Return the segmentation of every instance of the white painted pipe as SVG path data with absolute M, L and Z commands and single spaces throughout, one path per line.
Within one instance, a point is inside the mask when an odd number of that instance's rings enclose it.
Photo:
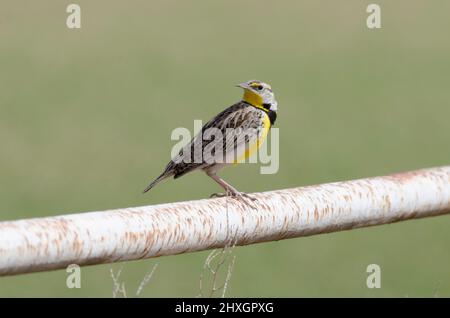
M 0 222 L 0 275 L 9 275 L 65 268 L 69 264 L 87 265 L 139 259 L 217 248 L 232 244 L 243 245 L 344 230 L 411 219 L 450 213 L 450 166 L 446 166 L 379 177 L 253 194 L 256 199 L 253 208 L 232 198 L 220 198 L 78 214 L 4 222 Z

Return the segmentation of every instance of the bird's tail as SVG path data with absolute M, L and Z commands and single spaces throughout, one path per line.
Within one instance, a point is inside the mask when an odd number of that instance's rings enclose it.
M 148 185 L 143 191 L 143 193 L 145 193 L 149 191 L 151 189 L 157 184 L 168 177 L 172 176 L 170 175 L 172 174 L 168 174 L 165 172 L 162 174 Z

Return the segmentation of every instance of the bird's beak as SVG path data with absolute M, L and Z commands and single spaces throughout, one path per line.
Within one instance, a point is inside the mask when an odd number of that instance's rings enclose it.
M 245 89 L 250 89 L 249 85 L 245 82 L 243 83 L 237 84 L 236 87 L 239 87 Z

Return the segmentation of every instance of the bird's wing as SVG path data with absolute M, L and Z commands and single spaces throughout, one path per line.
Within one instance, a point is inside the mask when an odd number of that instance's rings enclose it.
M 213 140 L 206 145 L 203 152 L 203 158 L 206 163 L 233 163 L 242 161 L 251 152 L 251 148 L 256 145 L 264 128 L 264 116 L 268 116 L 262 111 L 252 106 L 246 105 L 246 107 L 240 108 L 226 116 L 216 124 L 219 129 L 222 139 L 218 138 Z M 207 139 L 210 137 L 206 134 L 203 138 Z
M 201 131 L 186 146 L 182 148 L 177 156 L 169 163 L 170 169 L 174 171 L 175 178 L 185 174 L 193 170 L 204 168 L 220 163 L 232 163 L 237 161 L 240 157 L 245 156 L 245 151 L 255 143 L 263 127 L 265 112 L 243 102 L 239 102 L 224 110 L 203 126 Z

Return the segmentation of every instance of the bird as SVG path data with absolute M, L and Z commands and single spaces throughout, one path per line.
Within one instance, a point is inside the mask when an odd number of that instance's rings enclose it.
M 237 85 L 244 90 L 242 100 L 230 106 L 218 114 L 204 125 L 199 133 L 170 160 L 163 172 L 144 189 L 143 193 L 147 192 L 163 180 L 172 177 L 176 179 L 192 171 L 201 170 L 225 190 L 224 194 L 213 193 L 212 197 L 227 196 L 238 198 L 248 198 L 255 200 L 252 196 L 238 190 L 216 174 L 226 166 L 243 162 L 259 149 L 266 138 L 270 129 L 276 121 L 278 104 L 270 85 L 258 80 L 251 80 Z M 197 148 L 201 150 L 196 152 Z

